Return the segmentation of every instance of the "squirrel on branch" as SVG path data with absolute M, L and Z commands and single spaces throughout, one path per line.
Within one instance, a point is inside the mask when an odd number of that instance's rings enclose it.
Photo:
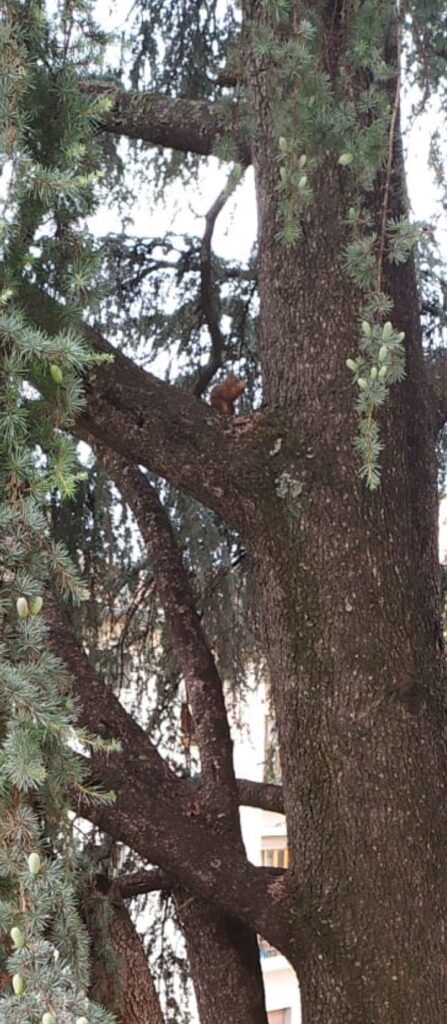
M 214 386 L 210 395 L 211 406 L 218 411 L 228 416 L 234 416 L 234 406 L 235 400 L 244 392 L 246 385 L 246 381 L 241 379 L 236 378 L 235 374 L 231 371 L 229 371 L 224 381 Z

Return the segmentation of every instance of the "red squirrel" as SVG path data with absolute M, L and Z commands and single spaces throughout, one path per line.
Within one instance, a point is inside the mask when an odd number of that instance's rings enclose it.
M 229 371 L 224 381 L 214 386 L 211 392 L 210 399 L 213 408 L 222 413 L 229 416 L 234 416 L 234 401 L 244 392 L 246 385 L 246 381 L 241 379 L 236 378 L 235 374 L 231 371 Z

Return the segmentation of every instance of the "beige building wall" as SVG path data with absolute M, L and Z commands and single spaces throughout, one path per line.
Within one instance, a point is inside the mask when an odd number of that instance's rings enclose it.
M 269 709 L 264 686 L 254 688 L 253 693 L 244 706 L 243 724 L 233 729 L 236 776 L 263 782 L 266 763 L 265 741 L 269 733 Z M 298 982 L 294 971 L 286 959 L 261 938 L 260 951 L 269 1024 L 300 1024 L 301 1020 Z M 241 808 L 241 821 L 243 835 L 248 857 L 256 865 L 269 864 L 276 867 L 287 867 L 288 858 L 286 829 L 284 816 L 251 808 Z

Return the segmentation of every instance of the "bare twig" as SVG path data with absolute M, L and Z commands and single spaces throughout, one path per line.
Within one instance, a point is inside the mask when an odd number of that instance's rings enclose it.
M 272 812 L 284 814 L 283 793 L 282 786 L 270 783 L 255 782 L 250 780 L 238 779 L 237 784 L 240 804 L 243 806 L 255 807 Z

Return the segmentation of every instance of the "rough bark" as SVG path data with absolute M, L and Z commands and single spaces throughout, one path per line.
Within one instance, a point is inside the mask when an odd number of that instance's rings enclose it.
M 277 167 L 268 99 L 267 71 L 258 93 L 260 128 L 255 155 L 260 231 L 261 355 L 268 403 L 287 412 L 288 473 L 299 483 L 300 495 L 285 500 L 283 511 L 273 501 L 251 542 L 256 551 L 267 652 L 279 728 L 285 804 L 292 861 L 287 887 L 292 900 L 297 878 L 311 898 L 312 931 L 305 960 L 293 957 L 300 979 L 305 1022 L 359 1022 L 441 1021 L 445 1004 L 446 852 L 445 841 L 446 782 L 444 692 L 436 538 L 436 479 L 431 412 L 423 369 L 416 285 L 412 263 L 387 273 L 386 287 L 394 299 L 393 322 L 406 333 L 407 376 L 403 385 L 394 388 L 381 420 L 385 444 L 380 491 L 373 497 L 359 480 L 352 444 L 356 428 L 352 390 L 345 366 L 356 336 L 357 303 L 340 262 L 344 238 L 343 183 L 340 168 L 328 169 L 292 259 L 278 242 L 278 217 L 274 185 Z
M 259 783 L 248 780 L 237 779 L 240 804 L 244 806 L 250 806 L 277 813 L 284 813 L 283 793 L 281 785 L 266 783 Z
M 437 352 L 432 360 L 427 366 L 426 370 L 430 393 L 431 404 L 433 412 L 434 429 L 439 430 L 444 426 L 447 421 L 447 354 L 444 349 L 439 352 Z
M 234 774 L 231 743 L 220 677 L 196 611 L 181 552 L 166 514 L 152 485 L 139 469 L 101 450 L 103 460 L 134 512 L 143 537 L 148 546 L 158 588 L 175 649 L 184 673 L 200 746 L 202 772 L 200 786 L 188 787 L 195 795 L 186 814 L 208 827 L 211 822 L 220 836 L 219 855 L 233 863 L 236 855 L 243 860 L 244 854 L 239 821 L 239 791 Z M 203 1024 L 228 1020 L 228 1013 L 241 1016 L 249 1024 L 267 1024 L 257 941 L 253 927 L 221 913 L 213 906 L 184 889 L 178 906 L 187 941 L 193 979 Z M 93 710 L 99 695 L 103 713 L 100 727 L 110 730 L 119 721 L 127 768 L 126 790 L 135 767 L 140 789 L 145 774 L 148 782 L 147 764 L 152 762 L 155 775 L 159 770 L 158 756 L 150 744 L 112 696 L 108 708 L 106 687 L 73 642 L 67 655 L 68 628 L 52 602 L 46 612 L 52 623 L 53 640 L 74 669 L 82 703 L 81 720 L 92 726 Z M 117 892 L 130 895 L 162 886 L 172 889 L 172 880 L 158 871 L 142 872 L 136 878 L 118 881 Z M 132 925 L 121 903 L 113 907 L 114 925 L 116 916 L 117 935 L 130 942 Z M 245 786 L 245 798 L 258 798 L 271 805 L 275 787 Z M 95 978 L 95 995 L 104 1002 L 101 984 L 107 980 L 104 965 L 99 961 Z M 228 998 L 224 1000 L 215 985 L 213 975 L 228 978 Z M 162 812 L 162 821 L 172 812 L 162 807 L 160 791 L 151 815 L 152 820 Z M 130 1022 L 138 985 L 128 994 L 129 1005 L 127 1012 Z M 172 796 L 180 799 L 179 785 L 174 783 Z M 107 1005 L 111 1008 L 117 1000 L 109 994 Z M 123 803 L 120 787 L 117 792 L 118 803 Z M 206 976 L 202 974 L 205 963 L 209 964 Z M 140 812 L 138 827 L 144 830 Z M 149 854 L 145 843 L 139 850 Z M 100 773 L 105 780 L 105 772 L 99 763 Z M 126 740 L 127 734 L 131 741 L 131 751 Z M 214 868 L 220 863 L 215 856 Z
M 90 997 L 116 1016 L 117 1024 L 166 1024 L 143 945 L 127 908 L 115 891 L 111 899 L 99 896 L 94 887 L 89 886 L 84 895 L 82 910 L 91 943 L 91 980 Z
M 154 869 L 150 871 L 141 871 L 115 879 L 113 886 L 124 898 L 162 889 L 171 893 L 175 900 L 177 921 L 184 935 L 201 1024 L 226 1024 L 230 1021 L 242 1021 L 246 1024 L 267 1024 L 262 977 L 260 966 L 258 944 L 253 930 L 245 926 L 235 918 L 217 914 L 212 905 L 175 886 L 175 881 L 159 870 Z M 225 979 L 225 996 L 222 991 L 222 979 Z
M 244 1024 L 267 1024 L 263 987 L 258 946 L 255 933 L 236 919 L 223 916 L 217 917 L 212 907 L 204 901 L 198 901 L 183 892 L 175 892 L 177 914 L 185 939 L 201 1024 L 226 1024 L 240 1022 Z
M 239 794 L 233 766 L 233 748 L 225 706 L 223 684 L 197 612 L 181 549 L 162 504 L 153 486 L 140 469 L 102 450 L 100 455 L 134 514 L 149 553 L 158 591 L 175 651 L 184 676 L 200 754 L 201 782 L 195 805 L 195 820 L 213 824 L 216 833 L 222 835 L 233 860 L 236 855 L 244 856 L 239 814 Z M 220 913 L 210 904 L 184 890 L 177 897 L 177 911 L 185 935 L 201 1024 L 223 1024 L 239 1015 L 248 1024 L 267 1024 L 258 946 L 255 932 L 250 926 Z M 215 981 L 224 976 L 226 980 L 226 997 L 224 1001 Z
M 200 753 L 201 773 L 200 801 L 207 810 L 218 814 L 221 828 L 231 828 L 234 842 L 241 844 L 238 809 L 239 801 L 233 764 L 233 748 L 225 705 L 223 687 L 215 661 L 204 633 L 179 545 L 166 513 L 154 487 L 140 469 L 102 450 L 101 457 L 135 516 L 150 557 L 160 598 L 179 665 L 183 673 Z

